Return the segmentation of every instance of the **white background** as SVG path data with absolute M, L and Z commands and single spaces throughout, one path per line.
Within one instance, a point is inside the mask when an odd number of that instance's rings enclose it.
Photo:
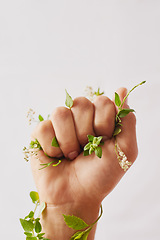
M 159 143 L 160 126 L 159 121 L 160 113 L 159 102 L 160 80 L 160 1 L 148 0 L 114 0 L 110 1 L 104 0 L 45 0 L 0 0 L 0 145 L 1 153 L 0 162 L 0 217 L 1 239 L 13 239 L 20 240 L 25 239 L 18 219 L 25 216 L 33 207 L 29 197 L 29 192 L 35 188 L 30 169 L 30 165 L 23 160 L 22 147 L 29 144 L 29 136 L 33 126 L 29 127 L 27 124 L 26 115 L 28 108 L 32 107 L 37 113 L 41 113 L 45 118 L 56 106 L 64 105 L 65 95 L 65 87 L 73 97 L 83 95 L 86 85 L 91 85 L 95 89 L 100 86 L 111 99 L 117 88 L 124 86 L 129 89 L 143 80 L 147 80 L 146 84 L 138 88 L 130 97 L 129 105 L 136 110 L 137 122 L 137 131 L 139 150 L 139 155 L 136 162 L 111 194 L 103 202 L 104 212 L 103 217 L 99 222 L 96 236 L 96 240 L 160 240 L 160 234 L 160 170 Z

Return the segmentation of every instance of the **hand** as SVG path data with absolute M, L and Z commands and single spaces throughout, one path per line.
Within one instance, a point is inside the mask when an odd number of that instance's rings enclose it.
M 46 202 L 48 206 L 52 206 L 61 208 L 69 214 L 77 215 L 90 223 L 94 221 L 99 209 L 101 202 L 112 190 L 120 180 L 124 174 L 124 170 L 119 165 L 115 151 L 115 141 L 112 136 L 114 131 L 115 123 L 115 118 L 117 110 L 114 102 L 104 96 L 97 96 L 93 103 L 83 97 L 76 98 L 72 108 L 59 107 L 53 112 L 49 120 L 43 121 L 37 126 L 32 135 L 32 140 L 37 139 L 40 143 L 43 150 L 39 151 L 38 155 L 39 161 L 32 156 L 31 163 L 34 178 L 40 196 L 40 200 Z M 135 114 L 129 113 L 126 117 L 122 119 L 122 131 L 117 137 L 118 144 L 127 157 L 130 162 L 134 162 L 137 156 L 137 152 L 136 133 L 135 129 L 136 123 Z M 102 147 L 102 158 L 100 159 L 94 154 L 87 156 L 83 156 L 83 147 L 88 141 L 87 136 L 88 134 L 96 136 L 103 136 L 105 144 Z M 40 163 L 46 163 L 52 161 L 44 153 L 52 157 L 57 157 L 66 156 L 57 167 L 48 167 L 42 170 L 38 170 L 40 167 Z M 50 145 L 54 136 L 56 136 L 60 147 L 57 148 Z M 122 100 L 126 94 L 126 89 L 122 88 L 117 91 Z M 127 102 L 123 107 L 128 108 Z M 57 237 L 56 239 L 62 239 L 62 237 Z

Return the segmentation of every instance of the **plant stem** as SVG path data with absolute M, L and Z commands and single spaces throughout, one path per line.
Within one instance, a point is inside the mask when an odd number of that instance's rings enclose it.
M 121 109 L 125 101 L 131 92 L 136 88 L 141 85 L 145 83 L 147 81 L 144 81 L 139 84 L 133 87 L 127 94 L 123 100 L 123 102 L 122 102 L 120 107 Z
M 39 204 L 39 202 L 37 202 L 34 210 L 34 215 Z
M 94 227 L 92 226 L 95 225 L 101 217 L 103 213 L 102 203 L 100 208 L 101 210 L 101 211 L 99 216 L 95 222 L 90 225 L 90 227 Z

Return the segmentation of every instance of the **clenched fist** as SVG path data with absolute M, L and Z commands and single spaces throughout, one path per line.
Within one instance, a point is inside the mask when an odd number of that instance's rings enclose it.
M 46 202 L 47 207 L 42 216 L 43 231 L 46 233 L 46 237 L 52 240 L 69 240 L 74 231 L 68 228 L 64 222 L 62 214 L 72 214 L 82 218 L 89 224 L 95 221 L 98 215 L 100 205 L 102 201 L 112 190 L 120 180 L 124 174 L 124 170 L 120 166 L 115 151 L 115 140 L 112 136 L 115 128 L 115 118 L 117 111 L 114 101 L 105 96 L 97 96 L 93 103 L 84 97 L 79 97 L 74 100 L 72 108 L 60 107 L 56 108 L 51 115 L 49 120 L 40 122 L 32 134 L 32 140 L 37 139 L 42 147 L 38 154 L 39 161 L 32 155 L 31 162 L 32 170 L 36 185 L 41 201 Z M 127 157 L 129 161 L 133 163 L 137 156 L 136 127 L 136 121 L 134 113 L 129 113 L 126 117 L 122 119 L 122 132 L 115 138 L 118 144 Z M 87 135 L 103 136 L 104 145 L 102 147 L 102 159 L 98 158 L 94 153 L 88 156 L 83 156 L 83 147 L 87 144 L 88 140 Z M 39 171 L 40 163 L 47 163 L 52 160 L 45 155 L 45 153 L 51 157 L 65 157 L 57 167 L 51 166 Z M 117 91 L 122 101 L 126 94 L 126 88 L 121 88 Z M 52 140 L 55 135 L 60 147 L 55 147 L 51 145 Z M 94 240 L 95 227 L 89 235 L 88 240 Z M 130 108 L 125 101 L 123 108 Z

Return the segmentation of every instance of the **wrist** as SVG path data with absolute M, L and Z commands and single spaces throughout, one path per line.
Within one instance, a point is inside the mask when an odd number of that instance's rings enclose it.
M 99 214 L 100 204 L 95 204 L 87 203 L 89 204 L 83 203 L 85 204 L 69 203 L 61 205 L 57 206 L 49 204 L 48 203 L 46 208 L 42 214 L 41 221 L 43 229 L 43 232 L 45 232 L 45 237 L 50 239 L 51 240 L 68 240 L 72 237 L 71 236 L 77 231 L 72 229 L 67 226 L 64 220 L 63 214 L 68 215 L 73 215 L 78 217 L 84 220 L 89 225 L 93 223 L 97 219 Z M 92 229 L 90 233 L 89 232 L 88 240 L 93 240 L 94 238 L 96 228 L 96 224 L 94 225 Z

